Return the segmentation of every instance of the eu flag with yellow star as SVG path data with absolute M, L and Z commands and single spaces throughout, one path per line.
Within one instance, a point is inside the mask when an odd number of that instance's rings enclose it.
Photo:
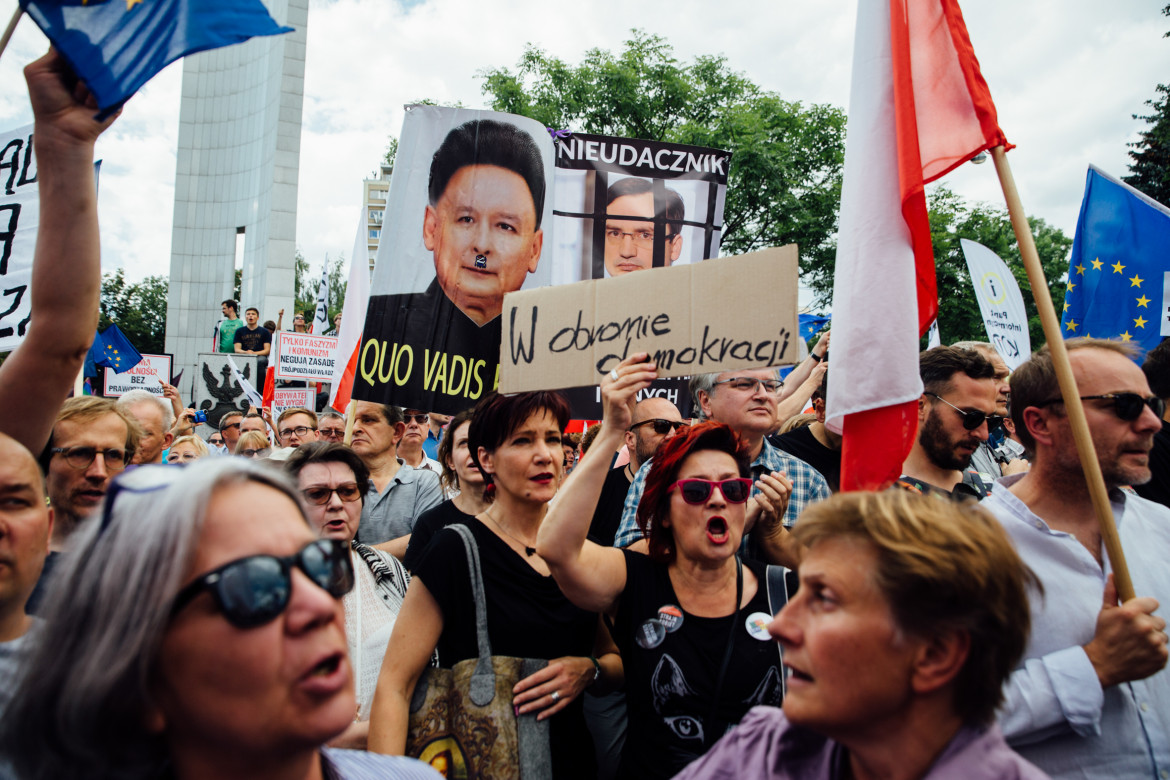
M 1148 352 L 1170 332 L 1167 292 L 1170 288 L 1170 209 L 1136 189 L 1110 176 L 1094 166 L 1090 166 L 1071 256 L 1061 330 L 1065 338 L 1088 336 L 1131 342 Z
M 116 324 L 112 324 L 103 332 L 95 332 L 95 337 L 86 359 L 84 376 L 97 376 L 96 366 L 111 367 L 117 373 L 122 373 L 137 365 L 143 359 L 141 355 L 120 330 Z
M 280 26 L 273 20 L 260 0 L 20 0 L 20 6 L 33 19 L 95 96 L 99 107 L 99 119 L 109 115 L 168 64 L 188 54 L 243 42 L 253 37 L 291 32 L 292 28 Z

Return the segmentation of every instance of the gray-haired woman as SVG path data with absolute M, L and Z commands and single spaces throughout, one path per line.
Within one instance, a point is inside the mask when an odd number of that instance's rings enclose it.
M 0 750 L 11 759 L 20 778 L 259 777 L 304 780 L 371 776 L 434 777 L 422 765 L 320 747 L 353 720 L 355 704 L 340 598 L 354 584 L 348 547 L 311 531 L 293 486 L 278 474 L 245 460 L 201 460 L 186 468 L 142 467 L 115 480 L 94 517 L 76 534 L 74 548 L 59 567 L 43 613 L 50 615 L 33 648 L 0 731 Z

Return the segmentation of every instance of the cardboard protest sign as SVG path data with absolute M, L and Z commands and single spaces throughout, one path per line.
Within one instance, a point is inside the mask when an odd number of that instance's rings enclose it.
M 333 375 L 337 349 L 338 337 L 289 332 L 277 332 L 273 345 L 275 377 L 280 380 L 330 381 Z
M 642 351 L 650 353 L 661 376 L 677 376 L 733 369 L 766 367 L 794 361 L 798 348 L 797 302 L 798 254 L 795 245 L 644 273 L 514 293 L 506 296 L 501 351 L 500 392 L 515 392 L 595 385 L 626 356 Z
M 275 388 L 273 392 L 273 398 L 271 414 L 274 421 L 279 419 L 280 414 L 285 410 L 291 408 L 298 408 L 315 409 L 316 397 L 316 389 L 311 387 L 301 388 Z
M 108 367 L 104 367 L 104 382 L 103 395 L 107 397 L 119 397 L 134 389 L 144 389 L 159 397 L 163 396 L 162 382 L 170 382 L 173 360 L 173 356 L 169 354 L 141 354 L 142 361 L 121 374 Z
M 500 317 L 505 292 L 549 285 L 553 274 L 544 252 L 551 215 L 551 199 L 547 197 L 553 166 L 552 141 L 542 125 L 530 119 L 500 113 L 412 105 L 407 111 L 387 200 L 387 217 L 379 246 L 353 394 L 353 398 L 447 413 L 457 412 L 496 387 Z
M 39 217 L 39 201 L 36 163 L 33 148 L 33 126 L 30 125 L 0 134 L 0 352 L 11 351 L 22 341 L 30 319 L 30 283 Z

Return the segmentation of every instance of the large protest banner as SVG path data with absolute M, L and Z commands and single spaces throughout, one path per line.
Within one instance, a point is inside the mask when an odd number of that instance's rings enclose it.
M 719 255 L 730 152 L 707 148 L 555 130 L 556 176 L 554 191 L 554 283 L 617 277 L 627 273 L 699 262 Z M 639 396 L 665 396 L 687 416 L 691 402 L 684 377 L 658 380 Z M 572 388 L 568 394 L 575 418 L 600 418 L 601 410 L 599 387 Z
M 331 381 L 334 371 L 338 338 L 331 336 L 319 336 L 285 331 L 276 333 L 273 349 L 274 357 L 275 379 L 282 380 Z
M 107 397 L 119 397 L 134 389 L 143 389 L 159 397 L 163 396 L 162 382 L 169 383 L 172 376 L 173 355 L 168 354 L 141 354 L 142 361 L 122 373 L 118 373 L 110 367 L 104 367 L 104 380 L 103 395 Z
M 554 166 L 551 137 L 539 123 L 526 118 L 492 112 L 413 105 L 407 109 L 387 202 L 387 217 L 378 252 L 353 393 L 354 398 L 451 414 L 471 405 L 497 385 L 501 310 L 505 293 L 549 285 L 552 280 L 551 264 L 545 255 L 545 234 L 550 228 L 552 205 L 548 196 Z
M 960 243 L 968 268 L 990 342 L 1005 362 L 1008 368 L 1013 371 L 1030 358 L 1031 352 L 1027 313 L 1018 283 L 1004 261 L 990 249 L 976 242 L 960 238 Z
M 500 392 L 517 392 L 594 385 L 628 355 L 648 351 L 661 376 L 679 376 L 732 369 L 768 367 L 794 361 L 798 352 L 797 295 L 798 255 L 795 245 L 660 270 L 653 274 L 636 274 L 508 294 L 505 303 Z
M 30 125 L 0 134 L 0 352 L 12 351 L 23 339 L 30 319 L 30 297 L 29 290 L 39 217 L 39 205 L 35 156 L 33 150 L 33 126 Z

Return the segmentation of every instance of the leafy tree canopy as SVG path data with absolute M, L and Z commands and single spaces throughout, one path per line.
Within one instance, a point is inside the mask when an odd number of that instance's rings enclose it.
M 1131 175 L 1123 177 L 1123 180 L 1163 204 L 1170 205 L 1170 84 L 1160 84 L 1155 87 L 1158 96 L 1145 102 L 1154 110 L 1147 116 L 1134 115 L 1134 119 L 1143 119 L 1150 126 L 1140 133 L 1139 141 L 1128 144 L 1131 148 L 1129 155 L 1132 161 L 1130 165 Z M 1164 15 L 1170 16 L 1170 4 L 1161 9 Z
M 295 274 L 294 278 L 295 294 L 294 310 L 305 314 L 308 323 L 315 314 L 318 289 L 320 282 L 320 268 L 310 273 L 310 264 L 298 250 L 295 255 Z M 345 259 L 343 254 L 331 261 L 327 253 L 324 261 L 330 267 L 328 279 L 330 298 L 328 311 L 330 322 L 336 314 L 341 312 L 344 304 L 347 282 L 344 272 Z M 289 314 L 287 320 L 282 325 L 286 328 L 291 328 L 293 315 Z
M 123 269 L 103 275 L 100 299 L 99 330 L 103 330 L 111 324 L 116 324 L 134 346 L 142 353 L 159 354 L 165 352 L 165 339 L 168 281 L 166 276 L 151 276 L 134 283 L 127 282 Z
M 733 254 L 792 243 L 800 246 L 802 275 L 824 301 L 831 295 L 834 242 L 844 151 L 845 113 L 837 107 L 786 101 L 731 69 L 723 56 L 698 56 L 690 63 L 678 62 L 665 38 L 635 30 L 620 53 L 593 48 L 574 66 L 529 44 L 514 71 L 503 67 L 482 72 L 483 88 L 495 110 L 525 115 L 553 128 L 719 148 L 732 152 L 721 252 Z
M 988 341 L 974 289 L 960 245 L 960 239 L 964 238 L 984 245 L 1004 260 L 1019 283 L 1029 320 L 1029 334 L 1033 351 L 1044 344 L 1045 340 L 1015 236 L 1006 210 L 981 203 L 971 204 L 941 185 L 927 193 L 939 295 L 939 327 L 943 344 L 964 340 Z M 1073 241 L 1059 229 L 1038 218 L 1029 217 L 1029 223 L 1054 303 L 1059 307 L 1064 298 L 1069 254 Z

